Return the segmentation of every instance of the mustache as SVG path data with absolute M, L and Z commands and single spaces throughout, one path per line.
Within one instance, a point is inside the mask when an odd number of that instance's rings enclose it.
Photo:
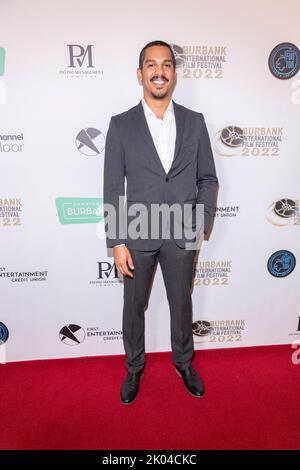
M 170 81 L 166 78 L 168 77 L 157 75 L 155 75 L 155 76 L 151 78 L 151 82 L 152 81 L 159 79 L 163 80 L 167 82 Z

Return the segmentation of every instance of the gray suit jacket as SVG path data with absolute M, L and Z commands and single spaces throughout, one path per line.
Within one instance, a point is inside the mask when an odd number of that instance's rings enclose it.
M 204 232 L 207 233 L 215 207 L 218 182 L 209 137 L 203 114 L 193 111 L 173 102 L 176 125 L 176 137 L 174 157 L 170 171 L 166 173 L 159 157 L 148 126 L 141 101 L 137 105 L 123 113 L 116 115 L 111 118 L 106 140 L 104 170 L 104 185 L 103 189 L 106 238 L 108 249 L 123 242 L 130 248 L 141 250 L 151 250 L 156 249 L 162 244 L 166 228 L 162 221 L 158 238 L 151 238 L 150 217 L 148 238 L 144 239 L 140 238 L 134 239 L 126 233 L 129 224 L 136 216 L 129 215 L 131 205 L 135 203 L 143 203 L 149 210 L 152 203 L 160 204 L 165 203 L 170 206 L 174 203 L 191 203 L 193 208 L 196 203 L 204 204 Z M 116 237 L 111 236 L 110 230 L 112 221 L 107 215 L 106 208 L 111 204 L 119 214 L 119 196 L 125 196 L 125 177 L 126 186 L 127 205 L 120 220 L 117 220 L 117 230 Z M 184 248 L 186 239 L 174 239 L 178 246 Z M 170 230 L 172 234 L 174 226 L 171 221 Z M 120 234 L 119 230 L 125 232 Z

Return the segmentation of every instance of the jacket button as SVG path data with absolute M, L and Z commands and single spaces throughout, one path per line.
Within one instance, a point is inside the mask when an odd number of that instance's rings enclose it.
M 166 177 L 165 180 L 167 183 L 169 181 L 169 177 Z

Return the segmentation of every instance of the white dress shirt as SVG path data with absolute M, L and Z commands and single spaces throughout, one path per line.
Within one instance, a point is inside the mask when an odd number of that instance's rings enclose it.
M 143 98 L 142 103 L 147 123 L 153 140 L 158 154 L 166 173 L 170 170 L 174 155 L 176 135 L 176 126 L 173 103 L 172 99 L 171 99 L 162 119 L 156 116 L 156 115 Z
M 172 99 L 171 99 L 162 119 L 158 118 L 143 98 L 142 103 L 146 120 L 154 143 L 158 154 L 162 164 L 166 173 L 170 170 L 173 161 L 174 155 L 176 136 L 176 124 L 173 103 Z M 117 246 L 124 246 L 125 244 L 114 245 Z

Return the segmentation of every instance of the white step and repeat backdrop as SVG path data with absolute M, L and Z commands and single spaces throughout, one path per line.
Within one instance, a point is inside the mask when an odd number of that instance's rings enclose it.
M 204 242 L 197 264 L 193 294 L 195 349 L 221 348 L 293 343 L 300 335 L 299 277 L 300 233 L 299 201 L 300 197 L 299 143 L 300 127 L 299 21 L 300 7 L 298 1 L 255 0 L 246 4 L 233 0 L 227 2 L 154 0 L 150 2 L 112 0 L 108 3 L 95 0 L 77 1 L 0 0 L 0 7 L 0 304 L 0 346 L 2 362 L 50 358 L 123 354 L 122 315 L 123 287 L 103 239 L 102 184 L 105 139 L 110 117 L 135 106 L 143 93 L 135 78 L 140 49 L 149 41 L 161 39 L 171 43 L 177 58 L 178 80 L 174 101 L 204 114 L 211 139 L 220 185 L 214 228 L 209 241 Z M 170 351 L 169 312 L 161 272 L 158 266 L 146 317 L 146 346 L 148 351 Z

